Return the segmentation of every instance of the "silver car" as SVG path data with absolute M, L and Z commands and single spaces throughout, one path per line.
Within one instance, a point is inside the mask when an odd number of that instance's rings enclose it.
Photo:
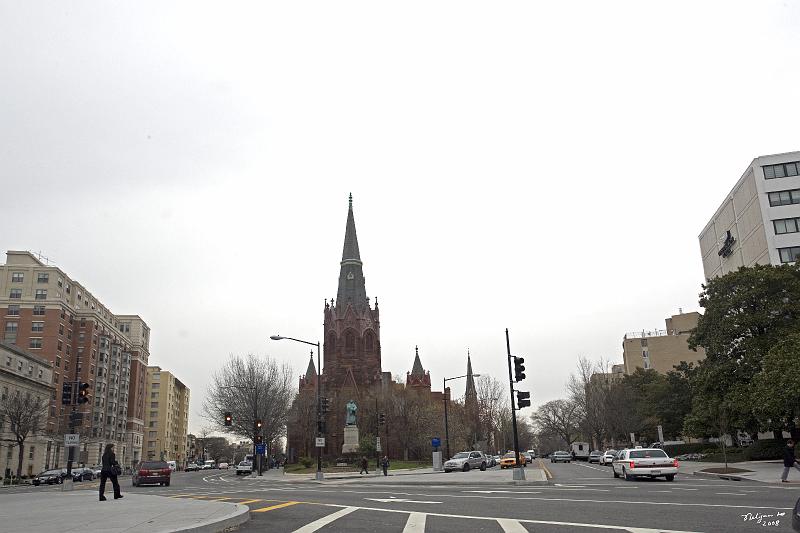
M 444 472 L 450 472 L 456 470 L 461 470 L 466 472 L 473 468 L 478 468 L 482 471 L 485 471 L 487 467 L 487 460 L 481 451 L 471 451 L 469 452 L 460 452 L 456 454 L 444 464 Z

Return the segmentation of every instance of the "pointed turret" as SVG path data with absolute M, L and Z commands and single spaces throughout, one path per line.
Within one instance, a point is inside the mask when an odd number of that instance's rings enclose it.
M 418 348 L 419 347 L 415 346 L 415 358 L 412 369 L 411 375 L 417 376 L 421 376 L 425 373 L 419 357 Z
M 468 400 L 473 398 L 477 400 L 477 392 L 476 390 L 470 356 L 468 351 L 468 358 L 467 373 L 466 382 L 465 399 Z
M 360 256 L 353 211 L 352 194 L 350 194 L 345 236 L 340 272 L 338 290 L 336 302 L 343 309 L 350 303 L 356 310 L 364 310 L 369 306 L 366 295 L 365 284 Z
M 313 354 L 310 358 L 309 363 L 307 370 L 305 374 L 305 379 L 308 381 L 312 381 L 316 376 L 317 375 L 316 370 L 313 359 Z
M 415 346 L 415 358 L 411 372 L 407 372 L 406 381 L 406 385 L 417 390 L 423 388 L 429 391 L 431 386 L 430 375 L 429 373 L 425 371 L 420 360 L 418 346 Z

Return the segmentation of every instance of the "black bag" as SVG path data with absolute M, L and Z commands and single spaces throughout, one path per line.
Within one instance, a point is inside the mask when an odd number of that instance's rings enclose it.
M 112 474 L 116 476 L 120 476 L 122 474 L 122 470 L 120 466 L 118 464 L 114 464 L 113 466 L 112 464 L 112 471 L 111 469 Z

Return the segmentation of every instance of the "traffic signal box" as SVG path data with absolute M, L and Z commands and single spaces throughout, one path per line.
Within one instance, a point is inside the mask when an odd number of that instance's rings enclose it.
M 83 383 L 79 386 L 77 403 L 80 404 L 88 403 L 89 399 L 88 394 L 90 386 L 88 383 Z
M 517 383 L 525 379 L 526 377 L 525 373 L 524 358 L 514 356 L 514 368 L 515 380 Z
M 74 383 L 72 382 L 64 382 L 62 386 L 62 405 L 72 405 L 72 395 Z
M 530 392 L 516 391 L 517 397 L 517 408 L 520 409 L 525 407 L 529 407 L 531 405 L 530 396 Z
M 232 424 L 232 415 L 230 412 L 226 412 L 224 416 L 224 425 L 227 426 L 231 426 Z

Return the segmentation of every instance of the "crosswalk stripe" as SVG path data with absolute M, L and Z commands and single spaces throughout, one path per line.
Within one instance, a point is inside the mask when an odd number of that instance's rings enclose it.
M 511 519 L 498 519 L 497 521 L 505 533 L 528 533 L 527 529 L 521 525 L 519 521 Z
M 419 513 L 411 512 L 409 516 L 404 528 L 403 533 L 424 533 L 425 529 L 426 521 L 426 513 Z
M 293 533 L 312 533 L 320 529 L 326 525 L 357 510 L 357 507 L 346 507 L 336 512 L 321 518 L 302 527 L 294 531 Z
M 302 502 L 292 501 L 263 508 L 251 510 L 251 512 L 256 513 L 266 512 L 277 509 L 295 505 L 296 505 Z

